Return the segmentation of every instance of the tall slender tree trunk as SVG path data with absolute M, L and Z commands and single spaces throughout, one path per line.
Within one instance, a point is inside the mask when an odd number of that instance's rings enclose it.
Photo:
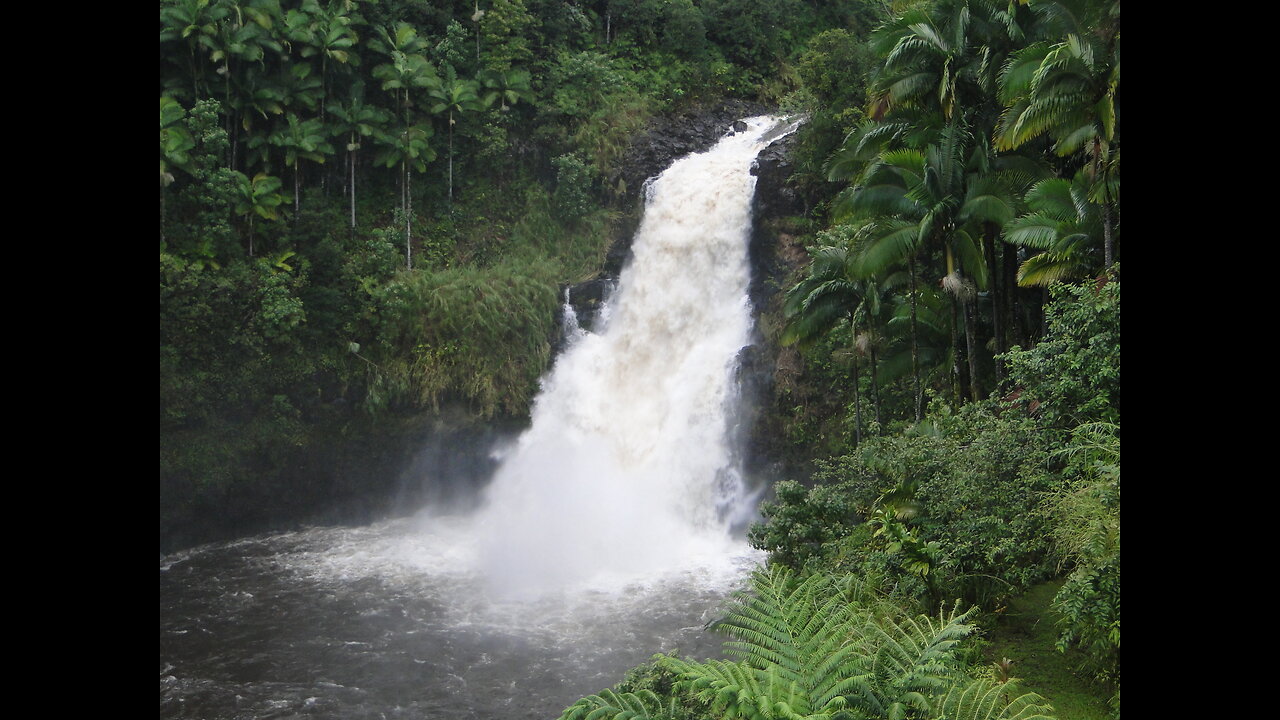
M 449 147 L 448 170 L 448 198 L 451 205 L 453 198 L 453 127 L 454 123 L 452 111 L 450 111 L 449 118 Z
M 1095 135 L 1093 153 L 1093 171 L 1094 181 L 1103 183 L 1104 199 L 1102 207 L 1104 242 L 1104 269 L 1109 269 L 1113 263 L 1113 242 L 1111 222 L 1111 201 L 1109 189 L 1109 184 L 1104 176 L 1101 139 Z
M 976 402 L 981 400 L 983 396 L 978 371 L 977 351 L 976 310 L 976 302 L 971 300 L 963 303 L 961 309 L 964 318 L 969 372 L 969 387 L 972 400 Z
M 950 340 L 952 351 L 951 366 L 952 392 L 957 406 L 963 403 L 963 399 L 967 392 L 967 385 L 963 376 L 960 354 L 959 331 L 959 303 L 955 293 L 950 293 L 951 314 L 950 333 Z
M 348 160 L 350 168 L 350 182 L 349 186 L 350 202 L 350 225 L 352 237 L 355 235 L 356 223 L 355 211 L 356 205 L 356 151 L 352 150 L 349 154 Z M 355 143 L 354 132 L 351 144 Z
M 915 261 L 913 256 L 909 261 L 910 295 L 910 321 L 913 383 L 915 407 L 915 421 L 919 423 L 922 419 L 923 399 L 920 375 L 918 338 L 917 315 L 917 295 Z
M 226 126 L 225 131 L 229 140 L 228 155 L 228 168 L 235 171 L 235 150 L 232 130 L 234 123 L 234 113 L 231 108 L 229 100 L 230 90 L 230 79 L 231 75 L 229 58 L 226 65 L 227 71 L 224 86 L 224 94 L 223 109 L 226 113 Z
M 853 357 L 853 386 L 855 405 L 855 448 L 860 446 L 861 440 L 862 417 L 860 383 L 860 373 L 857 344 L 857 328 L 852 312 L 850 318 L 851 346 Z
M 1111 211 L 1111 203 L 1108 189 L 1102 208 L 1104 240 L 1104 266 L 1106 270 L 1110 269 L 1113 263 L 1114 259 Z
M 1005 338 L 1005 326 L 1003 316 L 1003 276 L 997 263 L 996 236 L 998 230 L 988 226 L 984 239 L 984 257 L 988 270 L 991 304 L 991 312 L 995 344 L 995 356 L 1002 355 L 1006 351 Z M 1002 368 L 999 360 L 995 360 L 994 365 L 995 378 L 998 383 L 1002 376 Z
M 1020 289 L 1017 284 L 1017 247 L 1005 244 L 1002 255 L 1004 284 L 1007 290 L 1003 311 L 1006 317 L 1007 339 L 1006 350 L 1013 345 L 1024 345 L 1023 339 L 1022 325 L 1018 308 Z
M 408 170 L 407 161 L 402 163 L 404 174 L 404 180 L 403 184 L 404 192 L 403 198 L 404 200 L 406 231 L 406 247 L 407 269 L 412 270 L 411 241 L 411 221 L 412 213 L 410 183 L 411 176 Z
M 319 117 L 322 129 L 327 123 L 326 113 L 327 99 L 327 56 L 323 50 L 320 53 L 322 61 L 321 79 L 322 91 L 322 98 L 319 107 Z M 322 195 L 327 198 L 329 193 L 329 177 L 330 173 L 328 167 L 322 167 L 320 178 L 320 187 Z
M 872 393 L 875 421 L 878 427 L 882 425 L 881 408 L 881 399 L 878 387 L 878 359 L 874 343 L 871 345 L 870 356 L 871 360 L 870 369 Z
M 296 160 L 294 165 L 295 173 L 295 205 L 294 222 L 296 223 L 300 208 L 300 169 L 299 164 Z

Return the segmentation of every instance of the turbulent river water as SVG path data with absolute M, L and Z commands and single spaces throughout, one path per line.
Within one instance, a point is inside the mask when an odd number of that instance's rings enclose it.
M 740 537 L 755 503 L 743 480 L 736 444 L 739 401 L 734 380 L 738 353 L 751 342 L 747 246 L 755 178 L 748 173 L 756 153 L 786 129 L 774 117 L 745 120 L 746 130 L 728 135 L 709 151 L 680 159 L 648 186 L 645 212 L 629 262 L 595 332 L 576 331 L 542 386 L 528 431 L 502 452 L 497 470 L 476 511 L 452 516 L 430 506 L 417 515 L 360 528 L 319 528 L 204 546 L 160 558 L 160 717 L 237 718 L 551 718 L 579 697 L 613 685 L 632 667 L 660 650 L 699 658 L 717 654 L 721 642 L 702 628 L 761 558 Z

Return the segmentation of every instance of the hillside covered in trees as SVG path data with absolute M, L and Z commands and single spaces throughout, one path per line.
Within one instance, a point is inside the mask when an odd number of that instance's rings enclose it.
M 641 189 L 625 163 L 663 122 L 740 100 L 808 118 L 789 145 L 787 185 L 802 210 L 757 219 L 782 263 L 757 313 L 771 372 L 757 431 L 783 472 L 749 537 L 770 559 L 715 628 L 727 634 L 730 661 L 659 656 L 615 686 L 566 709 L 564 717 L 1062 718 L 1119 716 L 1120 3 L 1096 0 L 583 0 L 162 0 L 160 10 L 160 470 L 162 550 L 322 515 L 326 503 L 388 491 L 370 477 L 392 474 L 425 424 L 521 423 L 551 359 L 563 287 L 601 276 L 611 248 L 635 228 Z M 1032 641 L 1009 632 L 1023 611 L 1052 631 L 1066 670 L 1020 674 Z M 1045 685 L 1075 671 L 1070 691 Z

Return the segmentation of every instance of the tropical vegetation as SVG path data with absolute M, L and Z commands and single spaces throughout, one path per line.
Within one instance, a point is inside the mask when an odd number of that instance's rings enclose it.
M 346 449 L 385 459 L 414 418 L 451 411 L 472 421 L 524 417 L 551 356 L 562 286 L 600 275 L 610 238 L 635 223 L 637 190 L 623 179 L 627 148 L 652 119 L 737 97 L 808 117 L 791 144 L 791 188 L 803 199 L 804 213 L 767 221 L 774 244 L 804 258 L 775 284 L 759 325 L 779 359 L 761 423 L 787 476 L 774 486 L 749 537 L 770 559 L 718 624 L 729 659 L 703 661 L 665 655 L 565 710 L 564 718 L 1060 718 L 1038 678 L 1013 679 L 1019 659 L 983 655 L 1022 599 L 1050 588 L 1058 648 L 1119 715 L 1119 589 L 1120 5 L 1118 0 L 450 0 L 162 0 L 160 7 L 160 442 L 162 542 L 176 542 L 200 516 L 270 523 L 266 508 L 301 494 L 301 469 L 354 464 Z

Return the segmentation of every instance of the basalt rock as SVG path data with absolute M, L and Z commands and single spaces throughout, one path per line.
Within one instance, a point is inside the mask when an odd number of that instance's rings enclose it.
M 752 268 L 750 295 L 754 306 L 760 308 L 767 304 L 772 288 L 785 277 L 789 269 L 785 262 L 781 262 L 778 250 L 778 235 L 773 229 L 773 221 L 786 217 L 806 214 L 808 209 L 804 200 L 787 182 L 795 168 L 789 160 L 796 136 L 792 134 L 778 140 L 760 153 L 751 172 L 758 178 L 753 201 L 753 229 L 750 245 L 750 260 Z
M 762 104 L 740 100 L 731 100 L 715 105 L 705 106 L 654 119 L 645 130 L 634 139 L 623 156 L 619 171 L 609 182 L 616 187 L 620 184 L 626 189 L 620 200 L 623 207 L 634 208 L 630 222 L 621 223 L 610 243 L 604 267 L 604 274 L 616 278 L 629 257 L 633 237 L 638 225 L 644 200 L 643 190 L 646 180 L 661 173 L 677 159 L 691 153 L 707 151 L 727 133 L 745 131 L 746 125 L 739 121 L 743 118 L 766 114 L 770 111 Z
M 590 331 L 597 330 L 601 311 L 606 301 L 616 286 L 616 279 L 604 277 L 562 287 L 560 290 L 562 299 L 567 300 L 557 309 L 556 326 L 559 330 L 552 344 L 552 354 L 557 355 L 563 350 L 568 339 L 568 334 L 573 331 L 566 321 L 565 304 L 572 308 L 577 327 Z

